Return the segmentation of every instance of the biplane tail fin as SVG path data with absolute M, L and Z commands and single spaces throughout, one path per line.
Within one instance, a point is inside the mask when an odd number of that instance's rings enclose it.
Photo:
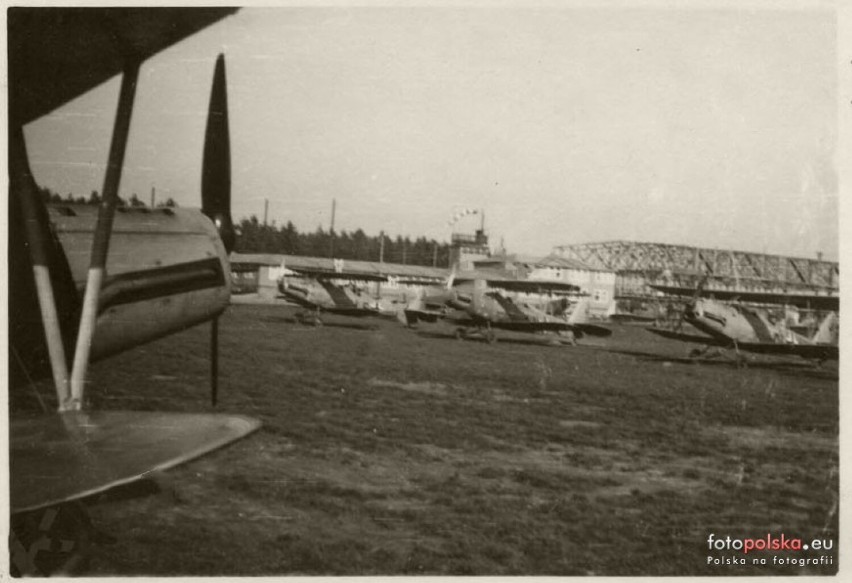
M 814 335 L 811 339 L 815 344 L 837 344 L 839 332 L 838 329 L 838 318 L 836 312 L 832 312 L 822 320 L 819 327 Z
M 585 324 L 589 322 L 589 315 L 590 303 L 588 298 L 584 297 L 579 300 L 571 314 L 568 320 L 570 324 Z

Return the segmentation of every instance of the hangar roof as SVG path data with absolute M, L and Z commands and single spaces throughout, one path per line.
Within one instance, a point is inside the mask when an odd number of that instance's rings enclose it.
M 612 271 L 607 269 L 598 267 L 594 267 L 574 258 L 569 258 L 556 255 L 549 255 L 543 258 L 524 262 L 537 267 L 547 267 L 587 271 Z

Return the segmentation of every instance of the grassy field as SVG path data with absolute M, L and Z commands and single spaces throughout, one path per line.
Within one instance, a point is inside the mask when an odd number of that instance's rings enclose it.
M 219 410 L 261 418 L 265 426 L 248 439 L 158 477 L 154 493 L 104 496 L 89 507 L 95 523 L 119 539 L 116 544 L 98 547 L 89 567 L 90 574 L 213 575 L 309 574 L 558 575 L 696 575 L 836 573 L 837 561 L 824 567 L 707 565 L 708 558 L 738 555 L 708 549 L 708 536 L 741 538 L 775 536 L 836 539 L 838 488 L 838 376 L 836 363 L 818 369 L 806 362 L 760 358 L 741 371 L 726 361 L 689 362 L 684 345 L 659 338 L 635 327 L 615 327 L 613 337 L 574 347 L 549 347 L 542 337 L 502 334 L 498 344 L 456 340 L 440 325 L 409 331 L 394 322 L 327 318 L 322 329 L 294 324 L 289 307 L 234 305 L 222 319 L 222 384 Z M 199 327 L 96 365 L 89 394 L 95 408 L 203 412 L 208 406 L 208 327 Z M 801 552 L 789 556 L 816 557 L 821 553 Z

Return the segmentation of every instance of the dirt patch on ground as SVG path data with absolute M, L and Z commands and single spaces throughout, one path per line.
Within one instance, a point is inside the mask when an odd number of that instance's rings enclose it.
M 588 421 L 572 419 L 567 419 L 559 421 L 559 426 L 567 428 L 587 428 L 592 429 L 600 427 L 601 423 Z
M 712 437 L 728 440 L 737 448 L 750 450 L 770 448 L 788 448 L 792 446 L 804 451 L 815 452 L 827 452 L 836 451 L 838 447 L 838 440 L 827 436 L 825 434 L 790 432 L 777 427 L 718 426 L 704 428 L 705 434 Z

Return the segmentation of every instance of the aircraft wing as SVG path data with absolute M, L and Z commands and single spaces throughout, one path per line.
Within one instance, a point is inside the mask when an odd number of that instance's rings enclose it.
M 237 8 L 58 8 L 10 7 L 7 12 L 10 119 L 24 125 L 50 112 L 122 72 L 127 58 L 143 60 L 235 12 Z
M 485 279 L 488 287 L 507 291 L 531 293 L 547 293 L 554 292 L 569 293 L 580 292 L 580 287 L 575 285 L 563 282 L 527 280 L 490 279 Z M 456 284 L 473 280 L 462 278 L 455 278 Z
M 608 319 L 614 322 L 623 323 L 651 323 L 658 319 L 653 317 L 622 313 L 616 313 L 608 316 Z
M 782 355 L 798 356 L 809 359 L 830 360 L 838 360 L 839 356 L 839 345 L 817 344 L 800 344 L 778 343 L 741 343 L 737 346 L 742 350 L 761 354 Z
M 504 320 L 502 321 L 494 321 L 490 323 L 493 328 L 519 332 L 533 332 L 550 331 L 555 332 L 571 330 L 574 326 L 565 322 L 553 321 L 541 322 Z
M 562 321 L 521 321 L 506 320 L 491 322 L 491 326 L 498 329 L 520 332 L 536 332 L 547 331 L 551 332 L 572 331 L 578 338 L 587 335 L 591 336 L 606 337 L 611 335 L 612 331 L 607 328 L 590 324 L 574 324 Z
M 762 343 L 741 343 L 736 344 L 737 349 L 749 352 L 763 354 L 797 356 L 810 359 L 835 360 L 839 359 L 839 349 L 838 345 L 816 344 Z M 735 347 L 733 341 L 726 339 L 716 338 L 708 336 L 684 334 L 657 328 L 646 328 L 648 331 L 663 337 L 692 343 L 731 348 Z
M 88 496 L 138 479 L 153 471 L 163 470 L 196 458 L 252 433 L 260 426 L 260 422 L 246 417 L 228 415 L 112 411 L 68 412 L 63 414 L 12 420 L 10 430 L 10 499 L 12 513 L 35 509 Z
M 713 297 L 718 300 L 725 301 L 738 300 L 742 302 L 784 305 L 789 305 L 801 308 L 829 311 L 839 311 L 839 296 L 822 295 L 818 294 L 786 293 L 779 293 L 751 291 L 722 290 L 710 288 L 705 288 L 699 292 L 700 297 Z M 652 285 L 649 286 L 668 295 L 691 297 L 695 295 L 695 289 L 676 286 Z
M 691 343 L 725 347 L 732 347 L 733 343 L 729 340 L 725 340 L 705 335 L 686 334 L 661 328 L 649 327 L 647 331 L 662 337 Z
M 404 314 L 406 319 L 406 323 L 410 326 L 416 325 L 420 321 L 424 321 L 430 323 L 435 323 L 444 316 L 443 312 L 421 309 L 422 310 L 414 309 L 405 309 Z
M 578 324 L 571 324 L 571 329 L 584 335 L 600 337 L 608 337 L 612 335 L 612 330 L 606 327 L 593 324 L 583 323 Z

